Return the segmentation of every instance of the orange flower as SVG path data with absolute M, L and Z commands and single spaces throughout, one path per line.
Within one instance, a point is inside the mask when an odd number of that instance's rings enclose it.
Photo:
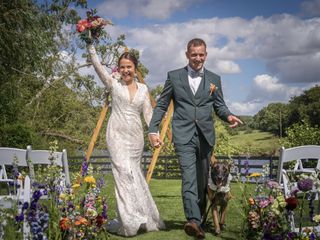
M 81 225 L 88 225 L 88 222 L 86 218 L 80 217 L 75 221 L 75 225 L 78 225 L 76 226 Z
M 69 218 L 65 217 L 66 218 L 62 218 L 59 223 L 60 227 L 60 229 L 64 231 L 70 229 L 71 222 Z
M 89 19 L 81 19 L 83 20 L 79 20 L 76 26 L 77 30 L 77 31 L 81 33 L 82 32 L 88 28 L 92 27 L 91 26 L 91 23 L 87 20 Z
M 211 83 L 210 84 L 210 96 L 215 92 L 216 88 L 217 88 L 215 84 Z
M 252 205 L 256 204 L 255 203 L 254 199 L 250 197 L 248 200 L 249 200 L 249 204 Z

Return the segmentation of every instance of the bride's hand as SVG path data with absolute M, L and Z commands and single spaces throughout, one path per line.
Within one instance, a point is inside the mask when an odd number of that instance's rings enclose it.
M 156 148 L 160 147 L 163 143 L 160 138 L 158 134 L 150 134 L 148 135 L 149 139 L 149 140 L 152 146 Z

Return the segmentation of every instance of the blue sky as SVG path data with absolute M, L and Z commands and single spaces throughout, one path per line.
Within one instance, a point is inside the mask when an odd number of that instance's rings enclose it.
M 185 66 L 187 62 L 185 55 L 186 44 L 191 38 L 198 37 L 203 38 L 207 43 L 208 58 L 205 67 L 221 76 L 225 100 L 232 112 L 238 115 L 253 115 L 271 102 L 288 102 L 292 96 L 298 95 L 316 84 L 320 85 L 320 0 L 230 0 L 91 0 L 88 7 L 97 9 L 99 15 L 106 19 L 111 19 L 115 25 L 106 28 L 113 38 L 125 33 L 127 47 L 139 49 L 142 63 L 151 71 L 145 80 L 150 88 L 164 84 L 168 71 Z

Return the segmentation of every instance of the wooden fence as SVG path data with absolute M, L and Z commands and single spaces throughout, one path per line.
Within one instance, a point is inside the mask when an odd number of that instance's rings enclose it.
M 264 164 L 269 164 L 269 179 L 275 179 L 277 174 L 277 170 L 279 158 L 274 156 L 270 157 L 262 156 L 252 156 L 248 157 L 242 156 L 233 156 L 232 158 L 234 165 L 237 169 L 237 171 L 242 177 L 254 172 L 262 172 Z M 156 166 L 153 173 L 153 178 L 172 179 L 180 178 L 180 171 L 177 156 L 159 156 Z M 95 170 L 101 171 L 105 173 L 111 173 L 111 161 L 110 156 L 106 155 L 99 156 L 91 156 L 90 162 Z M 83 160 L 83 156 L 68 156 L 69 168 L 73 171 L 79 171 Z M 150 162 L 152 158 L 152 155 L 144 154 L 142 158 L 141 164 L 142 169 L 146 175 Z M 221 160 L 226 160 L 230 158 L 224 156 L 217 156 L 218 161 Z M 233 174 L 237 174 L 234 171 Z

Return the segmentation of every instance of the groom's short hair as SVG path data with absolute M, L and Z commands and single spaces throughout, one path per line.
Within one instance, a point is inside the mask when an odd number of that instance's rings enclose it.
M 204 40 L 199 38 L 195 38 L 191 40 L 190 40 L 187 45 L 187 51 L 189 51 L 189 49 L 193 46 L 197 47 L 198 46 L 204 45 L 206 49 L 206 44 Z

